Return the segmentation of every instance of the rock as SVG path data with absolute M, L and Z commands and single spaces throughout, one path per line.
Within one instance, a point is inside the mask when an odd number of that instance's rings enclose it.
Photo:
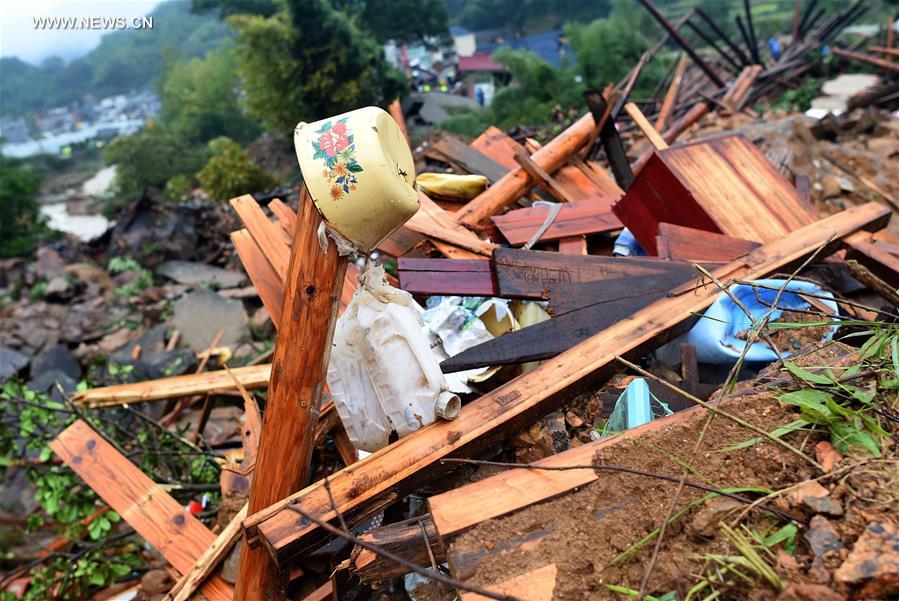
M 734 511 L 745 507 L 745 505 L 731 498 L 718 496 L 708 501 L 696 512 L 691 522 L 690 529 L 695 535 L 707 537 L 711 537 L 719 533 L 719 523 L 726 519 L 729 514 Z
M 178 349 L 157 351 L 142 355 L 142 360 L 148 365 L 158 378 L 175 376 L 183 374 L 197 365 L 197 361 L 196 354 L 189 349 Z
M 820 515 L 815 515 L 810 521 L 808 530 L 804 535 L 812 551 L 813 557 L 812 564 L 809 570 L 809 575 L 815 578 L 819 583 L 830 583 L 830 569 L 838 564 L 841 551 L 845 549 L 836 530 L 830 521 Z
M 852 593 L 852 599 L 880 599 L 895 598 L 899 593 L 899 534 L 896 523 L 884 522 L 870 522 L 855 544 L 844 562 L 833 574 L 836 582 L 857 588 Z
M 8 288 L 12 288 L 24 285 L 28 263 L 22 258 L 16 257 L 5 259 L 0 259 L 0 287 Z
M 899 140 L 886 136 L 883 136 L 875 138 L 870 138 L 867 142 L 867 146 L 868 150 L 885 158 L 890 158 L 899 152 Z
M 840 187 L 842 192 L 853 192 L 855 188 L 854 184 L 849 178 L 844 176 L 841 176 L 837 178 L 839 182 Z
M 181 261 L 167 261 L 159 266 L 156 270 L 157 273 L 177 282 L 183 284 L 194 286 L 208 285 L 218 288 L 235 288 L 246 282 L 246 276 L 239 272 L 220 268 L 197 262 Z
M 584 425 L 584 420 L 574 412 L 568 411 L 566 414 L 566 422 L 570 427 L 574 428 L 578 428 Z
M 77 382 L 82 376 L 82 370 L 69 351 L 67 346 L 60 344 L 39 353 L 33 358 L 31 368 L 31 373 L 33 377 L 37 377 L 46 372 L 55 370 L 64 373 Z
M 38 392 L 42 392 L 49 393 L 54 400 L 60 401 L 76 393 L 78 381 L 65 372 L 57 369 L 42 372 L 28 382 L 29 388 Z
M 223 298 L 214 292 L 206 290 L 196 290 L 178 299 L 174 304 L 174 312 L 173 325 L 181 331 L 181 342 L 197 352 L 205 351 L 213 341 L 219 329 L 225 330 L 219 345 L 233 348 L 248 335 L 248 318 L 241 301 Z
M 166 344 L 166 340 L 170 326 L 167 324 L 159 324 L 142 333 L 138 338 L 129 341 L 123 346 L 111 354 L 110 358 L 116 361 L 127 361 L 132 359 L 132 354 L 136 346 L 140 346 L 141 350 L 141 354 L 139 358 L 144 358 L 150 354 L 165 350 Z
M 787 495 L 787 499 L 792 506 L 797 506 L 807 497 L 824 497 L 830 494 L 828 490 L 819 483 L 815 481 L 805 481 L 793 488 Z
M 123 327 L 103 337 L 97 344 L 98 350 L 104 354 L 110 354 L 132 341 L 136 339 L 139 332 L 126 327 Z
M 38 276 L 43 279 L 48 280 L 63 273 L 66 265 L 66 263 L 58 252 L 49 247 L 42 247 L 37 250 L 37 259 L 34 266 Z
M 17 375 L 23 368 L 27 366 L 30 360 L 28 356 L 13 349 L 5 346 L 0 346 L 0 382 L 4 381 Z
M 842 456 L 829 441 L 819 441 L 815 447 L 816 459 L 821 466 L 828 472 L 832 471 L 835 464 L 841 460 Z
M 141 590 L 148 595 L 158 595 L 167 592 L 175 584 L 166 570 L 158 569 L 149 571 L 141 578 L 140 585 Z
M 822 199 L 828 199 L 837 197 L 842 194 L 842 188 L 839 177 L 829 175 L 820 179 L 821 191 L 821 195 Z
M 94 297 L 78 303 L 70 304 L 62 322 L 62 340 L 73 343 L 101 338 L 117 320 L 115 313 L 109 307 L 103 297 Z
M 529 463 L 556 454 L 569 448 L 570 442 L 566 427 L 565 419 L 561 412 L 556 411 L 541 419 L 533 425 L 524 436 L 519 436 L 515 443 L 524 448 L 516 452 L 517 461 L 523 463 Z
M 105 294 L 114 290 L 116 286 L 114 282 L 107 272 L 100 267 L 89 263 L 75 263 L 66 266 L 64 270 L 66 274 L 83 284 L 86 288 L 88 294 Z
M 843 508 L 840 503 L 829 496 L 818 497 L 810 496 L 806 496 L 801 500 L 800 507 L 812 514 L 821 514 L 834 517 L 838 517 L 844 514 Z
M 64 301 L 70 299 L 74 296 L 75 291 L 74 287 L 67 277 L 63 275 L 51 277 L 43 293 L 43 297 L 47 300 L 52 301 Z
M 829 587 L 817 584 L 799 583 L 791 583 L 787 588 L 783 590 L 777 598 L 777 601 L 847 601 L 845 596 L 832 590 Z
M 189 207 L 154 202 L 148 195 L 144 195 L 117 215 L 116 224 L 112 231 L 108 252 L 110 256 L 132 256 L 143 264 L 151 264 L 152 260 L 169 259 L 191 260 L 195 258 L 199 242 L 196 229 L 198 211 Z

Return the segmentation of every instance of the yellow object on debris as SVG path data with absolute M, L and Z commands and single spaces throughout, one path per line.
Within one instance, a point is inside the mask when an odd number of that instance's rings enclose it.
M 466 175 L 431 173 L 419 174 L 416 180 L 421 190 L 427 194 L 439 197 L 462 200 L 470 200 L 485 190 L 488 182 L 486 177 L 479 175 Z

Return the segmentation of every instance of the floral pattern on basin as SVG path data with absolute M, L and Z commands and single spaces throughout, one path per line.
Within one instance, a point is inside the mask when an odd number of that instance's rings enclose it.
M 321 135 L 317 139 L 312 141 L 314 152 L 313 159 L 323 159 L 325 163 L 323 175 L 330 183 L 330 198 L 335 201 L 339 200 L 345 195 L 355 190 L 358 183 L 356 174 L 362 172 L 363 168 L 357 161 L 353 135 L 346 125 L 346 117 L 334 123 L 326 121 L 316 133 Z

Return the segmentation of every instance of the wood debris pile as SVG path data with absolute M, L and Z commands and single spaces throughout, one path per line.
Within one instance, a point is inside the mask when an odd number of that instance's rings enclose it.
M 222 494 L 236 496 L 239 510 L 216 535 L 80 420 L 59 435 L 53 450 L 165 558 L 180 578 L 166 598 L 187 599 L 199 591 L 208 599 L 361 599 L 403 590 L 402 577 L 423 573 L 432 583 L 408 588 L 416 598 L 491 598 L 542 599 L 667 593 L 684 599 L 689 569 L 679 575 L 671 546 L 724 531 L 688 568 L 704 575 L 704 594 L 736 585 L 707 564 L 742 567 L 726 549 L 741 548 L 745 562 L 767 552 L 752 580 L 770 599 L 851 599 L 894 594 L 899 571 L 884 557 L 896 540 L 896 517 L 858 500 L 887 480 L 883 470 L 855 474 L 834 463 L 824 434 L 769 436 L 798 416 L 766 392 L 773 382 L 785 391 L 795 384 L 779 363 L 734 390 L 714 392 L 725 380 L 701 367 L 691 344 L 677 346 L 679 373 L 647 357 L 690 329 L 729 284 L 785 274 L 833 288 L 841 317 L 857 321 L 894 319 L 899 283 L 899 248 L 890 236 L 877 238 L 899 205 L 888 188 L 858 177 L 872 201 L 823 206 L 809 178 L 738 132 L 675 143 L 705 116 L 758 118 L 750 107 L 792 85 L 816 65 L 824 45 L 838 58 L 866 62 L 888 71 L 884 85 L 851 100 L 851 108 L 895 105 L 897 62 L 832 44 L 837 35 L 867 10 L 861 0 L 823 21 L 823 11 L 797 11 L 791 43 L 777 59 L 762 59 L 748 11 L 741 41 L 727 38 L 707 13 L 696 9 L 672 24 L 647 0 L 640 1 L 668 32 L 621 83 L 585 95 L 588 112 L 545 145 L 491 128 L 469 144 L 448 135 L 418 150 L 421 166 L 486 177 L 488 187 L 466 202 L 451 194 L 420 194 L 421 210 L 379 246 L 380 256 L 396 260 L 396 285 L 423 300 L 431 296 L 493 297 L 540 302 L 551 318 L 468 348 L 441 363 L 444 373 L 503 366 L 466 396 L 458 418 L 425 426 L 361 460 L 323 388 L 334 320 L 358 287 L 359 267 L 338 262 L 334 248 L 322 256 L 315 233 L 320 219 L 303 189 L 295 209 L 276 198 L 263 207 L 249 194 L 230 203 L 244 225 L 230 237 L 279 334 L 272 364 L 83 391 L 74 400 L 83 407 L 109 406 L 232 390 L 240 393 L 246 411 L 242 459 L 222 471 Z M 652 392 L 676 412 L 612 438 L 593 435 L 629 382 L 638 375 L 649 379 Z M 725 513 L 758 505 L 769 519 L 801 531 L 810 565 L 761 547 L 747 528 L 726 525 Z M 668 42 L 686 53 L 656 98 L 639 101 L 628 98 L 643 66 Z M 807 370 L 848 365 L 860 352 L 843 344 L 829 357 L 799 343 Z M 733 453 L 727 470 L 697 458 L 754 436 L 761 442 Z M 794 486 L 805 479 L 816 484 L 792 502 L 767 497 L 764 490 Z M 645 254 L 614 257 L 613 242 L 626 227 Z M 236 584 L 223 580 L 219 565 L 234 552 L 241 555 Z M 326 443 L 337 449 L 343 468 L 321 466 L 316 450 Z M 785 466 L 780 484 L 753 472 L 753 466 Z M 829 307 L 813 296 L 808 303 L 819 321 L 835 319 Z M 668 518 L 689 503 L 692 534 Z M 696 51 L 684 35 L 687 28 L 716 52 L 710 57 Z M 854 512 L 855 529 L 830 523 L 844 512 Z M 710 415 L 717 417 L 704 443 L 699 431 Z M 865 553 L 882 573 L 862 574 Z M 888 406 L 882 427 L 890 432 L 896 409 Z M 867 49 L 891 58 L 891 44 Z M 261 413 L 254 391 L 268 387 Z M 664 448 L 653 461 L 637 451 Z

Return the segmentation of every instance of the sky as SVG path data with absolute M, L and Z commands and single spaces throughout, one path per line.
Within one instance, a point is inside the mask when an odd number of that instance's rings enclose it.
M 146 15 L 162 0 L 0 0 L 0 57 L 15 56 L 29 63 L 36 64 L 51 56 L 59 56 L 68 61 L 83 55 L 98 45 L 104 30 L 65 30 L 35 29 L 33 17 L 124 17 L 128 20 Z

